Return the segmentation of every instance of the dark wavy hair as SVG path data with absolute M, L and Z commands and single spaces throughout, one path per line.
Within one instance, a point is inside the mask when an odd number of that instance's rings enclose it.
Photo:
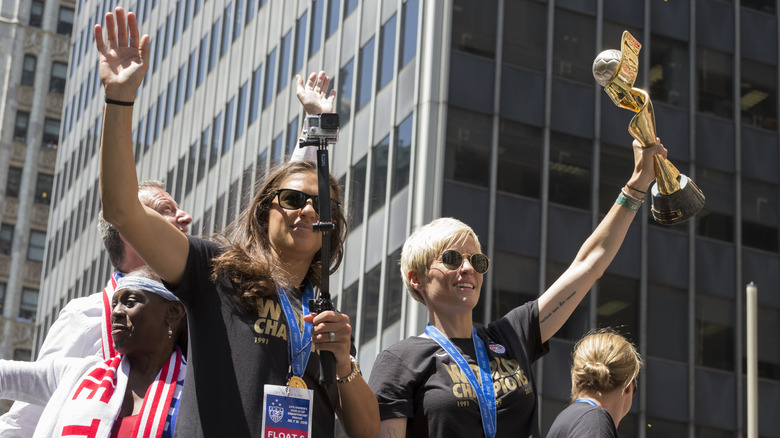
M 257 311 L 257 298 L 271 296 L 276 293 L 276 287 L 298 287 L 299 285 L 285 284 L 272 251 L 268 233 L 269 212 L 277 189 L 284 188 L 280 185 L 290 176 L 300 173 L 310 173 L 317 176 L 317 166 L 308 160 L 283 164 L 273 168 L 257 192 L 249 207 L 240 213 L 239 217 L 232 222 L 218 239 L 226 249 L 223 253 L 212 260 L 213 271 L 212 282 L 224 276 L 234 284 L 242 305 L 249 311 Z M 341 205 L 341 191 L 337 180 L 331 175 L 329 179 L 331 198 L 337 202 L 339 206 L 332 214 L 333 230 L 330 235 L 330 248 L 329 273 L 336 272 L 343 259 L 343 246 L 347 230 L 346 220 Z M 321 253 L 317 251 L 307 272 L 307 277 L 314 287 L 321 286 Z

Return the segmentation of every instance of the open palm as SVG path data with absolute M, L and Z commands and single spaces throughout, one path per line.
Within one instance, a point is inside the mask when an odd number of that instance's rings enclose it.
M 106 30 L 106 41 L 103 40 L 103 28 L 98 24 L 94 25 L 94 33 L 96 44 L 99 54 L 99 74 L 107 98 L 125 101 L 133 101 L 137 90 L 141 83 L 148 68 L 149 54 L 149 35 L 140 36 L 136 16 L 131 11 L 126 15 L 122 7 L 117 7 L 114 13 L 107 13 L 105 26 Z

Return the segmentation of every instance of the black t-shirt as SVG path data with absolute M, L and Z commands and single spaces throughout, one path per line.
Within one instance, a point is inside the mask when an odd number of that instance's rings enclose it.
M 618 434 L 613 420 L 609 413 L 599 406 L 594 406 L 588 403 L 580 402 L 575 402 L 570 405 L 559 414 L 554 421 L 546 438 L 576 438 L 583 437 L 606 438 L 618 438 Z
M 211 260 L 222 251 L 216 243 L 188 235 L 190 248 L 182 283 L 174 291 L 187 307 L 189 330 L 188 367 L 175 434 L 180 437 L 259 437 L 261 433 L 264 384 L 285 385 L 289 363 L 288 358 L 287 323 L 277 295 L 258 300 L 258 314 L 251 314 L 239 302 L 236 291 L 229 280 L 222 278 L 215 284 L 210 279 L 212 271 Z M 314 390 L 312 433 L 314 437 L 330 437 L 334 435 L 335 409 L 338 404 L 338 389 L 335 383 L 328 388 L 319 384 L 319 355 L 312 352 L 303 378 L 309 388 Z M 300 314 L 300 301 L 288 293 L 293 308 Z
M 381 420 L 407 417 L 406 437 L 431 437 L 449 438 L 456 436 L 480 437 L 484 435 L 478 401 L 472 387 L 455 362 L 435 341 L 426 337 L 411 337 L 389 347 L 378 356 L 372 370 L 369 384 L 378 397 Z M 502 318 L 484 327 L 477 328 L 478 336 L 484 341 L 490 361 L 497 406 L 497 437 L 539 437 L 537 394 L 531 364 L 548 351 L 548 344 L 541 342 L 537 302 L 533 301 L 515 309 Z M 450 339 L 478 376 L 478 367 L 472 339 Z

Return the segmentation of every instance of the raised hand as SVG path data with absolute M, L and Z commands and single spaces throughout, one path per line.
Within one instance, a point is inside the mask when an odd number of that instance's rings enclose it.
M 296 75 L 297 91 L 297 95 L 305 110 L 308 115 L 324 113 L 334 113 L 334 104 L 336 93 L 334 89 L 328 94 L 328 90 L 330 83 L 330 79 L 323 70 L 318 73 L 312 72 L 305 83 L 303 79 L 300 75 Z
M 133 12 L 125 13 L 124 9 L 117 6 L 114 13 L 108 12 L 105 17 L 106 41 L 103 40 L 103 30 L 100 24 L 94 25 L 94 33 L 97 49 L 99 53 L 99 75 L 104 87 L 106 97 L 110 99 L 132 102 L 135 98 L 136 91 L 140 85 L 149 66 L 150 38 L 148 34 L 139 35 L 137 18 Z

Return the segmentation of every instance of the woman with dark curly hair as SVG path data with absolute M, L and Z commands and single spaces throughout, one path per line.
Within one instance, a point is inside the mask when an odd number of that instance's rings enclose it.
M 607 438 L 618 438 L 617 428 L 620 422 L 630 409 L 633 397 L 637 390 L 637 376 L 643 364 L 642 360 L 634 345 L 619 334 L 608 329 L 589 333 L 576 343 L 572 358 L 571 376 L 572 382 L 571 398 L 572 404 L 559 414 L 550 429 L 548 438 L 600 437 Z
M 332 205 L 320 206 L 316 166 L 308 162 L 295 162 L 280 166 L 270 174 L 250 205 L 229 228 L 219 243 L 184 235 L 162 217 L 139 203 L 131 139 L 133 100 L 149 64 L 149 35 L 140 36 L 136 16 L 117 7 L 114 13 L 106 13 L 106 42 L 100 24 L 94 30 L 100 62 L 99 71 L 106 95 L 101 151 L 100 184 L 105 219 L 113 224 L 138 253 L 186 305 L 189 323 L 191 372 L 187 374 L 176 433 L 186 437 L 240 437 L 305 435 L 333 436 L 336 413 L 349 436 L 377 436 L 380 427 L 376 398 L 362 377 L 352 354 L 351 328 L 348 316 L 331 310 L 312 315 L 307 304 L 320 282 L 322 236 L 312 228 L 319 219 L 319 208 L 331 208 L 335 228 L 331 235 L 332 256 L 326 262 L 332 271 L 340 265 L 346 224 L 339 202 L 341 196 L 336 179 L 330 178 Z M 338 384 L 328 386 L 320 382 L 319 350 L 333 353 Z M 332 105 L 323 72 L 311 91 L 322 107 Z

